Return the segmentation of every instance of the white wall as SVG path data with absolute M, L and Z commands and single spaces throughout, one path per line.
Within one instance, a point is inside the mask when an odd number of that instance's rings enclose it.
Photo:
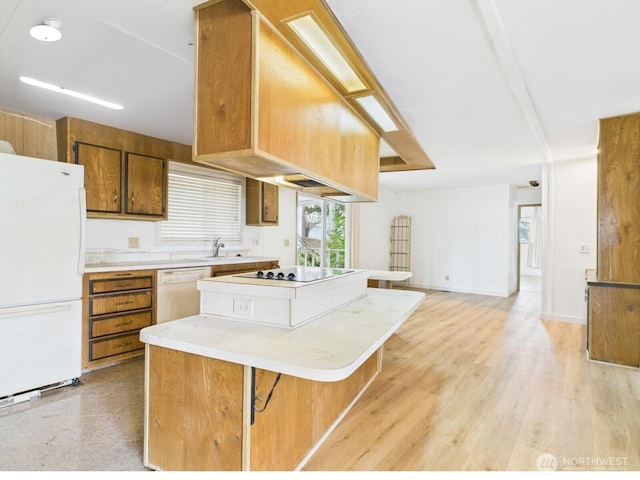
M 261 235 L 261 240 L 258 248 L 253 248 L 253 254 L 263 256 L 275 256 L 279 258 L 281 267 L 292 266 L 296 265 L 296 217 L 297 201 L 296 192 L 292 190 L 284 188 L 279 188 L 279 225 L 276 227 L 246 227 L 246 230 L 257 230 L 257 234 Z
M 549 232 L 548 243 L 547 271 L 543 271 L 543 289 L 547 291 L 543 298 L 542 311 L 542 318 L 546 319 L 582 323 L 586 323 L 586 304 L 584 300 L 585 276 L 585 269 L 596 269 L 597 225 L 597 160 L 593 158 L 577 160 L 556 162 L 548 166 L 548 217 Z M 588 245 L 591 253 L 581 253 L 580 249 L 581 245 Z
M 508 273 L 511 266 L 514 247 L 509 245 L 515 227 L 513 219 L 510 190 L 507 185 L 400 193 L 381 192 L 378 204 L 361 204 L 360 239 L 360 268 L 388 269 L 390 226 L 392 218 L 397 215 L 411 215 L 412 221 L 411 284 L 417 287 L 493 295 L 507 296 L 512 288 Z
M 359 228 L 358 261 L 351 266 L 355 268 L 363 268 L 379 270 L 388 270 L 390 262 L 390 227 L 394 216 L 404 214 L 404 212 L 398 212 L 396 208 L 397 199 L 394 193 L 381 190 L 379 194 L 379 201 L 375 203 L 363 203 L 359 205 L 360 213 L 360 223 L 353 228 Z
M 586 305 L 584 301 L 585 269 L 596 269 L 597 225 L 597 162 L 595 158 L 555 162 L 545 167 L 543 188 L 533 189 L 510 189 L 507 185 L 391 194 L 382 192 L 379 204 L 361 205 L 360 242 L 362 267 L 381 269 L 388 263 L 388 242 L 390 222 L 394 215 L 412 215 L 412 284 L 418 287 L 494 295 L 508 295 L 513 292 L 517 230 L 517 205 L 542 203 L 545 240 L 543 251 L 543 285 L 541 318 L 545 319 L 586 323 Z M 590 253 L 581 253 L 581 245 L 588 245 Z M 451 279 L 447 282 L 443 277 L 448 274 Z

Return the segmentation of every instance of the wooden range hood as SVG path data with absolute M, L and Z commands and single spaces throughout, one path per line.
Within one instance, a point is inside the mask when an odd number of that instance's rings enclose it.
M 361 55 L 324 0 L 289 0 L 285 1 L 263 0 L 246 0 L 247 4 L 251 5 L 263 14 L 279 32 L 304 56 L 345 99 L 395 152 L 395 154 L 384 152 L 380 160 L 380 172 L 435 169 L 434 165 L 417 141 L 401 115 L 366 63 Z M 368 88 L 352 94 L 348 93 L 342 85 L 316 56 L 308 48 L 284 21 L 307 12 L 311 12 L 317 18 L 337 47 Z M 373 121 L 355 99 L 368 94 L 374 94 L 398 127 L 397 131 L 385 132 Z
M 345 201 L 377 201 L 379 171 L 434 168 L 431 163 L 360 58 L 322 0 L 299 0 L 283 2 L 248 0 L 215 0 L 195 7 L 197 38 L 194 161 L 280 185 Z M 356 70 L 368 89 L 348 95 L 342 86 L 324 67 L 282 20 L 311 11 Z M 367 115 L 354 99 L 367 93 L 374 93 L 400 129 L 391 133 L 384 132 Z M 399 154 L 387 160 L 379 159 L 379 136 Z

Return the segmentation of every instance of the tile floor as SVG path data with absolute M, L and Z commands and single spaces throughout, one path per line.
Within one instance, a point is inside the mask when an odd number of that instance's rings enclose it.
M 46 392 L 39 398 L 0 409 L 0 471 L 139 471 L 148 470 L 143 464 L 144 362 L 140 357 L 115 366 L 82 374 L 80 385 L 64 387 Z

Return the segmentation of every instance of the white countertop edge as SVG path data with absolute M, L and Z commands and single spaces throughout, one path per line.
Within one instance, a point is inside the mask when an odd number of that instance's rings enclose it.
M 373 280 L 392 281 L 402 281 L 407 280 L 412 277 L 412 272 L 404 271 L 394 271 L 372 270 L 368 270 L 368 278 Z
M 96 273 L 131 270 L 157 270 L 187 268 L 208 267 L 222 265 L 252 263 L 279 261 L 278 257 L 218 257 L 218 259 L 188 259 L 166 260 L 156 260 L 104 263 L 85 264 L 84 273 Z
M 341 368 L 316 368 L 285 361 L 280 361 L 246 353 L 227 350 L 213 346 L 191 343 L 150 333 L 154 326 L 148 327 L 140 331 L 140 340 L 146 344 L 158 346 L 253 367 L 316 381 L 322 381 L 329 382 L 342 380 L 348 377 L 358 369 L 416 310 L 425 298 L 425 294 L 421 292 L 410 292 L 416 295 L 412 306 L 398 318 L 396 322 L 382 333 L 371 345 L 358 355 L 349 358 Z M 299 332 L 312 322 L 291 330 L 284 330 L 278 326 L 269 327 L 282 331 Z M 203 318 L 221 318 L 211 315 L 196 315 L 188 319 Z M 368 289 L 391 295 L 387 292 L 405 292 L 407 291 Z

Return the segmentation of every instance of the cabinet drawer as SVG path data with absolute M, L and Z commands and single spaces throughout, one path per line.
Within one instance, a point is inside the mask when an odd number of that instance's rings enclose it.
M 153 286 L 153 280 L 151 276 L 146 276 L 142 277 L 119 278 L 100 280 L 91 280 L 89 286 L 89 294 L 96 294 L 114 292 L 129 290 L 148 289 Z
M 116 295 L 97 296 L 90 299 L 89 311 L 89 315 L 92 316 L 142 309 L 151 307 L 152 303 L 152 295 L 150 289 L 145 291 L 133 292 L 124 294 Z
M 138 313 L 110 317 L 97 319 L 92 319 L 90 325 L 90 338 L 92 338 L 140 329 L 152 324 L 152 311 L 147 311 Z
M 102 340 L 96 340 L 89 342 L 89 360 L 91 361 L 116 355 L 144 349 L 144 343 L 139 340 L 139 332 L 136 332 Z

